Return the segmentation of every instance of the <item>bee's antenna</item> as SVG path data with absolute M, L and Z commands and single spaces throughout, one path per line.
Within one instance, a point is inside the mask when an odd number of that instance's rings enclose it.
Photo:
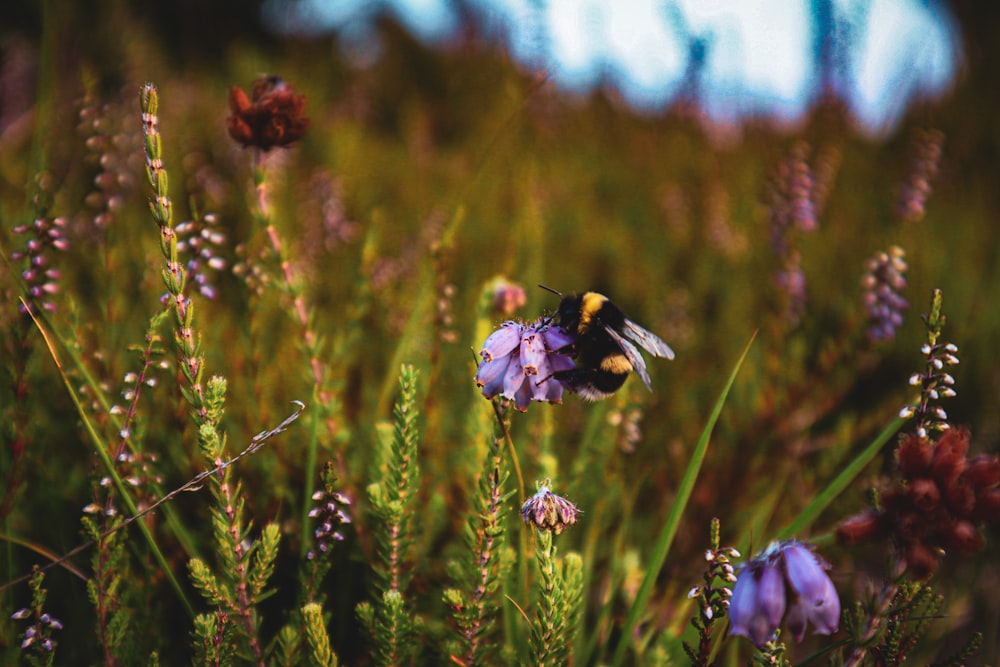
M 562 293 L 554 289 L 544 285 L 540 284 L 538 286 L 562 298 Z M 556 313 L 554 312 L 542 321 L 542 327 L 547 325 L 556 317 Z

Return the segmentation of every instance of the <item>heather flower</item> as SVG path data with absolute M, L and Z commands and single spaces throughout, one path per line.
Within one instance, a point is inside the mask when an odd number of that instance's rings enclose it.
M 567 527 L 576 523 L 580 511 L 574 503 L 553 493 L 547 485 L 542 484 L 534 495 L 524 502 L 520 511 L 521 516 L 526 524 L 534 524 L 538 529 L 558 535 Z
M 868 260 L 862 282 L 864 293 L 864 303 L 867 309 L 868 323 L 867 335 L 871 341 L 894 340 L 897 329 L 903 324 L 903 312 L 909 308 L 909 303 L 900 293 L 907 285 L 904 275 L 907 268 L 904 250 L 898 246 L 894 246 L 887 252 L 880 252 Z
M 830 635 L 839 629 L 840 603 L 835 587 L 826 572 L 829 567 L 805 544 L 792 540 L 772 543 L 765 551 L 744 565 L 738 574 L 729 605 L 730 633 L 749 638 L 758 648 L 772 640 L 783 619 L 797 642 L 803 639 L 808 624 L 812 624 L 814 634 Z
M 305 95 L 298 94 L 279 77 L 271 75 L 254 81 L 250 98 L 240 87 L 230 86 L 230 102 L 231 114 L 227 119 L 228 130 L 231 137 L 245 147 L 254 147 L 265 152 L 276 146 L 284 147 L 301 138 L 309 125 L 309 119 L 303 115 L 305 106 Z
M 801 268 L 801 256 L 797 246 L 798 233 L 811 233 L 818 227 L 811 169 L 807 161 L 809 146 L 799 142 L 783 161 L 779 163 L 772 176 L 766 204 L 768 209 L 770 233 L 770 244 L 778 263 L 774 276 L 775 285 L 785 298 L 785 317 L 791 322 L 797 322 L 805 310 L 806 300 L 806 285 L 805 276 Z
M 906 181 L 899 186 L 896 210 L 898 217 L 908 222 L 916 222 L 924 217 L 927 200 L 931 192 L 931 184 L 938 173 L 943 150 L 944 134 L 937 130 L 929 130 L 918 134 L 913 143 L 911 169 Z
M 731 559 L 740 557 L 740 553 L 734 548 L 721 546 L 719 538 L 720 534 L 720 519 L 713 518 L 710 525 L 710 548 L 705 551 L 705 559 L 708 565 L 703 574 L 703 583 L 692 588 L 686 597 L 697 602 L 699 609 L 697 615 L 691 619 L 691 625 L 697 630 L 699 639 L 695 646 L 683 641 L 684 649 L 690 659 L 692 665 L 707 666 L 713 653 L 713 634 L 715 622 L 726 617 L 730 606 L 733 590 L 726 584 L 734 584 L 737 580 Z
M 504 316 L 509 317 L 526 304 L 526 293 L 523 287 L 515 283 L 509 282 L 502 278 L 496 280 L 492 287 L 492 309 Z
M 892 539 L 909 573 L 916 579 L 925 579 L 935 572 L 941 558 L 949 551 L 968 554 L 983 548 L 984 544 L 979 525 L 1000 522 L 1000 456 L 984 454 L 968 459 L 969 433 L 966 429 L 950 429 L 943 432 L 935 443 L 919 434 L 910 434 L 897 447 L 897 461 L 900 477 L 891 487 L 880 494 L 880 506 L 850 518 L 837 528 L 837 538 L 841 543 L 851 545 L 886 536 Z
M 56 308 L 48 298 L 59 291 L 60 272 L 50 266 L 52 251 L 65 251 L 69 246 L 65 233 L 66 219 L 58 217 L 51 219 L 42 217 L 37 219 L 30 225 L 16 225 L 12 231 L 26 236 L 24 249 L 13 252 L 10 257 L 13 262 L 24 262 L 28 265 L 20 274 L 27 287 L 28 295 L 32 301 L 47 311 L 52 311 Z
M 350 499 L 341 493 L 327 489 L 316 491 L 311 498 L 318 504 L 307 514 L 311 518 L 317 520 L 319 525 L 314 532 L 319 553 L 324 554 L 328 552 L 332 541 L 339 542 L 344 540 L 344 536 L 341 531 L 342 527 L 353 523 L 347 511 L 351 504 Z M 310 550 L 307 554 L 307 558 L 311 560 L 317 556 L 316 551 Z
M 209 213 L 178 224 L 175 228 L 178 237 L 177 248 L 179 255 L 187 258 L 186 265 L 189 277 L 197 287 L 200 294 L 210 300 L 215 299 L 218 292 L 212 280 L 215 274 L 227 268 L 227 260 L 218 253 L 226 241 L 226 234 L 219 228 L 217 215 Z
M 530 401 L 542 401 L 552 403 L 561 403 L 563 386 L 553 377 L 554 373 L 574 368 L 573 360 L 559 351 L 574 341 L 561 327 L 549 325 L 545 319 L 529 324 L 513 321 L 504 322 L 501 327 L 487 338 L 480 353 L 483 360 L 477 369 L 476 383 L 483 388 L 482 393 L 487 399 L 499 395 L 515 402 L 516 410 L 526 411 Z
M 34 664 L 52 664 L 52 653 L 55 649 L 57 644 L 53 637 L 53 632 L 63 630 L 63 623 L 44 610 L 47 592 L 42 586 L 44 578 L 42 572 L 36 568 L 30 582 L 33 595 L 32 606 L 19 609 L 10 615 L 11 620 L 29 623 L 24 631 L 20 647 L 28 656 L 28 661 Z
M 946 319 L 942 311 L 942 292 L 934 289 L 930 312 L 922 315 L 927 331 L 927 342 L 922 345 L 921 352 L 925 359 L 925 371 L 913 374 L 908 381 L 911 386 L 920 387 L 921 392 L 919 401 L 914 405 L 907 406 L 900 411 L 900 416 L 904 418 L 917 417 L 916 434 L 921 437 L 927 437 L 929 433 L 945 431 L 950 428 L 946 411 L 938 404 L 941 398 L 950 398 L 956 396 L 954 378 L 946 369 L 959 364 L 958 349 L 954 344 L 941 341 L 941 335 Z

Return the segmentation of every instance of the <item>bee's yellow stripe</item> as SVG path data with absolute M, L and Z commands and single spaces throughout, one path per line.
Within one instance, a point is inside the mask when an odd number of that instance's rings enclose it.
M 600 367 L 601 370 L 617 374 L 627 374 L 633 370 L 632 364 L 628 360 L 624 354 L 618 353 L 614 353 L 605 357 L 601 360 Z
M 580 320 L 577 328 L 580 333 L 584 333 L 588 330 L 594 315 L 598 312 L 607 299 L 604 295 L 596 292 L 588 292 L 583 295 L 580 311 Z

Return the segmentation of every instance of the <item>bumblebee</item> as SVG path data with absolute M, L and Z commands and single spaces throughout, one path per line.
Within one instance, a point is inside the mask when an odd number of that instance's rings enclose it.
M 557 351 L 573 358 L 576 364 L 574 369 L 558 371 L 552 374 L 565 388 L 579 394 L 585 399 L 594 401 L 606 398 L 619 389 L 633 370 L 638 374 L 648 389 L 652 390 L 644 359 L 630 339 L 654 356 L 673 360 L 674 351 L 659 337 L 627 318 L 621 310 L 604 295 L 596 292 L 588 292 L 566 296 L 547 287 L 541 286 L 563 298 L 554 317 L 573 339 L 571 344 Z

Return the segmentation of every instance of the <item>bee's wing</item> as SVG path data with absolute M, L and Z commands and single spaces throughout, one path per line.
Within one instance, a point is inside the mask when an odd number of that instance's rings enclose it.
M 605 330 L 617 344 L 649 390 L 652 392 L 651 381 L 646 368 L 644 360 L 636 347 L 615 330 L 609 326 L 605 325 Z
M 673 360 L 675 356 L 674 351 L 661 339 L 655 334 L 647 330 L 629 319 L 625 319 L 623 330 L 625 334 L 654 356 Z

